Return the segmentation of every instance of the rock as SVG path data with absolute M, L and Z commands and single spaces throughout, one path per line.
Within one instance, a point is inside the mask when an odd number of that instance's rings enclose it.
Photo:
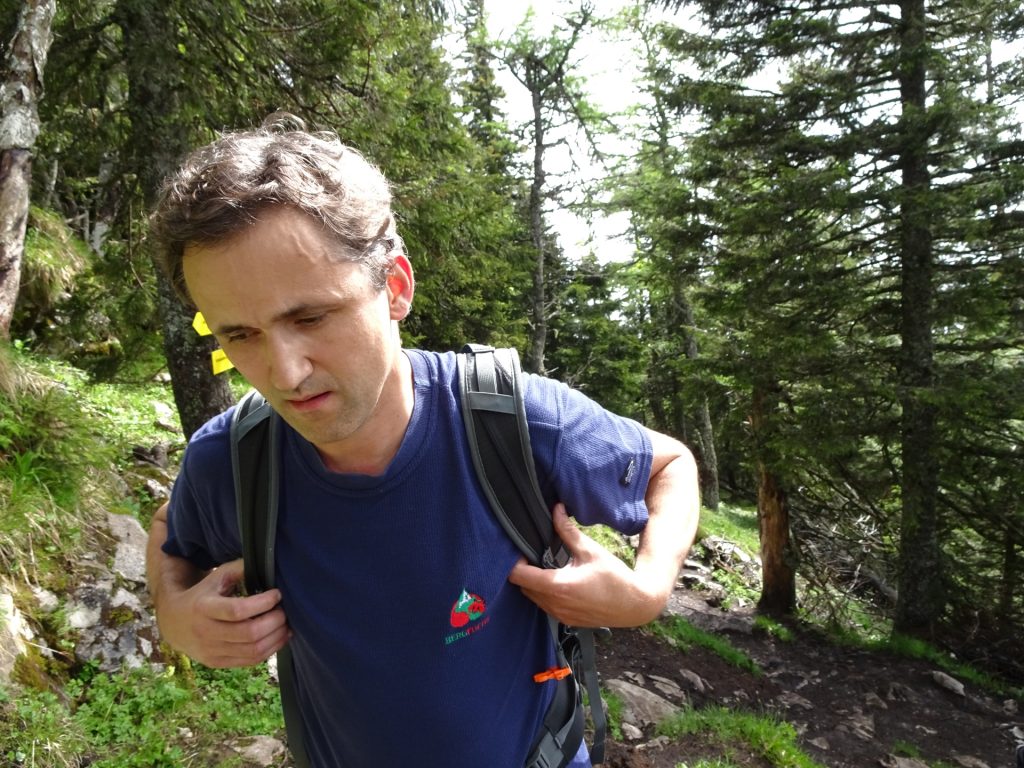
M 808 741 L 809 744 L 815 747 L 820 750 L 824 751 L 828 751 L 830 746 L 828 741 L 823 737 L 818 737 Z
M 113 569 L 116 574 L 129 581 L 141 584 L 145 584 L 145 561 L 147 534 L 141 524 L 133 516 L 109 513 L 108 518 L 108 527 L 110 531 L 118 541 L 114 559 Z
M 915 758 L 888 755 L 879 761 L 883 768 L 929 768 L 928 764 Z
M 108 574 L 107 578 L 80 586 L 70 596 L 67 609 L 69 625 L 78 631 L 74 654 L 82 662 L 98 662 L 100 671 L 111 672 L 123 667 L 136 668 L 148 662 L 158 661 L 158 646 L 155 620 L 138 595 L 116 583 L 113 575 Z
M 623 673 L 623 677 L 630 682 L 636 685 L 643 687 L 645 684 L 644 676 L 640 673 L 633 671 L 628 671 Z
M 666 748 L 671 743 L 671 739 L 668 737 L 663 735 L 656 737 L 650 741 L 637 747 L 637 752 L 648 752 L 662 750 Z
M 684 668 L 680 670 L 680 674 L 684 679 L 692 690 L 702 694 L 713 689 L 708 682 L 694 672 Z
M 235 744 L 231 748 L 245 760 L 261 766 L 270 766 L 275 764 L 280 756 L 284 755 L 285 749 L 283 743 L 276 739 L 266 736 L 258 736 L 245 739 L 243 743 Z
M 8 683 L 13 672 L 16 659 L 27 651 L 27 644 L 33 640 L 34 634 L 15 605 L 13 595 L 5 591 L 0 593 L 0 683 Z
M 608 689 L 623 701 L 624 709 L 622 719 L 624 723 L 629 723 L 640 727 L 657 724 L 678 712 L 678 708 L 662 697 L 635 684 L 619 679 L 614 679 L 607 682 Z
M 904 684 L 896 682 L 892 682 L 889 687 L 885 697 L 890 701 L 912 701 L 916 700 L 917 696 L 911 688 Z
M 964 696 L 965 692 L 964 685 L 949 675 L 943 672 L 934 669 L 931 673 L 932 680 L 941 687 L 954 693 L 959 696 Z
M 863 741 L 870 742 L 874 740 L 875 723 L 873 715 L 863 713 L 858 707 L 843 723 L 838 726 L 838 730 L 842 730 L 850 733 Z M 899 768 L 907 768 L 905 765 Z
M 668 678 L 656 675 L 650 675 L 650 679 L 653 686 L 656 689 L 663 695 L 670 699 L 681 702 L 685 702 L 685 694 L 679 685 L 672 680 Z
M 871 707 L 887 710 L 888 706 L 882 698 L 877 694 L 873 692 L 870 692 L 865 695 L 865 705 Z
M 57 610 L 59 606 L 59 599 L 57 595 L 52 592 L 41 587 L 33 585 L 31 589 L 38 608 L 43 614 L 50 614 Z
M 964 768 L 991 768 L 988 764 L 976 757 L 968 755 L 964 755 L 953 753 L 951 756 L 953 761 Z
M 1019 710 L 1018 704 L 1015 699 L 1008 699 L 1002 702 L 1002 710 L 1004 714 L 1012 716 L 1017 714 Z
M 785 691 L 777 697 L 777 701 L 787 708 L 798 707 L 808 710 L 812 710 L 814 706 L 809 700 L 795 693 L 789 691 Z
M 628 741 L 639 741 L 643 736 L 642 730 L 633 724 L 625 722 L 621 724 L 621 729 L 624 739 Z

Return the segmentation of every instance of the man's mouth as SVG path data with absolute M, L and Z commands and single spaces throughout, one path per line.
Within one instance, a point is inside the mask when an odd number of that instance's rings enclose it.
M 330 395 L 329 391 L 302 398 L 287 399 L 286 401 L 290 407 L 299 412 L 306 412 L 314 410 L 320 407 L 327 399 Z

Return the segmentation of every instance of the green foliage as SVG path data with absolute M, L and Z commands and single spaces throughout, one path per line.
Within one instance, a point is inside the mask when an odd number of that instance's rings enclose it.
M 108 495 L 97 487 L 109 468 L 112 455 L 110 446 L 96 438 L 102 433 L 101 425 L 70 389 L 45 378 L 41 372 L 44 366 L 19 353 L 6 350 L 0 363 L 18 371 L 13 377 L 17 380 L 6 396 L 0 396 L 0 561 L 9 568 L 19 565 L 61 573 L 53 564 L 70 555 L 84 543 L 82 508 L 98 506 Z
M 72 231 L 57 213 L 32 206 L 30 210 L 25 239 L 22 277 L 18 298 L 18 313 L 33 315 L 33 322 L 39 323 L 53 307 L 72 288 L 76 277 L 92 262 L 92 255 L 86 245 Z
M 760 677 L 764 673 L 754 660 L 734 647 L 721 637 L 701 630 L 680 616 L 673 616 L 668 618 L 654 622 L 649 626 L 654 635 L 663 638 L 684 652 L 693 647 L 701 647 L 712 651 L 733 666 Z
M 618 741 L 622 741 L 623 737 L 622 730 L 622 719 L 625 709 L 625 703 L 619 696 L 612 691 L 606 689 L 602 689 L 602 698 L 605 708 L 607 722 L 608 732 L 612 739 Z
M 191 679 L 174 674 L 173 667 L 162 673 L 142 669 L 104 674 L 88 665 L 65 686 L 66 700 L 32 689 L 18 689 L 14 697 L 0 698 L 0 743 L 8 745 L 5 757 L 13 763 L 43 767 L 77 766 L 86 758 L 89 764 L 106 768 L 175 768 L 185 762 L 186 750 L 194 749 L 197 744 L 211 750 L 225 735 L 238 736 L 277 733 L 283 728 L 278 690 L 269 680 L 265 667 L 216 671 L 199 666 Z M 180 734 L 189 733 L 188 742 Z
M 129 508 L 131 500 L 120 495 L 114 473 L 118 465 L 124 466 L 130 458 L 132 445 L 150 446 L 168 439 L 167 432 L 154 426 L 156 402 L 170 413 L 168 389 L 156 384 L 137 386 L 92 385 L 84 372 L 71 366 L 11 348 L 0 348 L 0 379 L 8 381 L 7 393 L 0 396 L 0 562 L 9 572 L 23 567 L 37 579 L 57 586 L 70 576 L 66 565 L 84 550 L 99 550 L 96 521 L 112 510 Z
M 698 710 L 686 710 L 659 725 L 658 732 L 671 738 L 678 738 L 684 735 L 699 733 L 712 738 L 721 745 L 727 756 L 734 751 L 738 756 L 740 750 L 751 750 L 776 768 L 820 768 L 822 767 L 801 750 L 796 731 L 789 723 L 779 721 L 773 717 L 742 712 L 720 707 L 711 707 Z
M 87 739 L 73 719 L 68 709 L 54 693 L 29 690 L 9 691 L 0 686 L 0 757 L 12 766 L 28 765 L 40 768 L 74 768 L 80 765 L 79 757 L 87 750 Z
M 692 414 L 696 403 L 687 392 L 708 392 L 721 474 L 741 493 L 755 494 L 749 479 L 759 467 L 772 475 L 787 495 L 800 573 L 825 617 L 835 594 L 854 593 L 876 612 L 906 623 L 927 615 L 957 645 L 1000 638 L 1016 646 L 1024 613 L 1022 531 L 1019 491 L 1021 424 L 1021 328 L 1006 276 L 1020 274 L 1021 133 L 1016 116 L 1019 64 L 990 65 L 991 39 L 1014 36 L 1015 3 L 999 0 L 980 15 L 955 4 L 925 18 L 876 17 L 849 26 L 815 4 L 801 1 L 788 4 L 695 2 L 693 9 L 702 23 L 692 30 L 644 22 L 649 99 L 637 154 L 616 184 L 616 201 L 632 213 L 640 258 L 634 275 L 643 289 L 629 294 L 637 308 L 629 310 L 657 363 L 647 381 L 667 424 L 680 422 L 670 407 Z M 700 328 L 701 363 L 681 363 L 685 327 Z M 938 83 L 924 103 L 909 100 L 911 71 L 923 82 Z M 677 311 L 685 303 L 694 310 L 694 324 Z M 913 44 L 904 32 L 911 26 L 922 34 Z

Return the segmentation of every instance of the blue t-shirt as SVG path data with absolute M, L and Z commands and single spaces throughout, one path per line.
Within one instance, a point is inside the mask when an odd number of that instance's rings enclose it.
M 419 766 L 423 768 L 521 768 L 540 728 L 554 687 L 534 682 L 533 675 L 555 663 L 547 617 L 506 578 L 520 554 L 496 520 L 475 477 L 459 405 L 455 356 L 410 350 L 415 398 L 412 416 L 398 453 L 382 476 L 337 474 L 325 469 L 315 447 L 283 425 L 281 499 L 276 540 L 275 575 L 293 636 L 291 645 L 309 756 L 317 768 Z M 526 408 L 539 479 L 548 502 L 559 498 L 582 524 L 605 523 L 629 535 L 642 530 L 648 517 L 644 499 L 653 451 L 645 431 L 636 423 L 609 413 L 584 396 L 554 380 L 524 376 Z M 171 500 L 165 551 L 207 569 L 241 556 L 229 455 L 230 410 L 207 423 L 191 438 Z M 571 767 L 590 766 L 584 747 Z

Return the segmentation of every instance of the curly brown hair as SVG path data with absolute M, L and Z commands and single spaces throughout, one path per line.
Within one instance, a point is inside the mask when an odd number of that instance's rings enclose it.
M 179 170 L 165 181 L 150 221 L 150 237 L 155 241 L 159 262 L 182 301 L 192 304 L 181 266 L 186 246 L 213 245 L 225 242 L 257 222 L 261 211 L 271 207 L 290 206 L 321 222 L 326 232 L 341 246 L 340 258 L 363 264 L 377 289 L 383 288 L 395 255 L 405 250 L 396 228 L 390 185 L 381 172 L 355 150 L 343 144 L 333 132 L 307 132 L 301 120 L 293 116 L 275 112 L 256 130 L 229 133 L 190 154 Z

